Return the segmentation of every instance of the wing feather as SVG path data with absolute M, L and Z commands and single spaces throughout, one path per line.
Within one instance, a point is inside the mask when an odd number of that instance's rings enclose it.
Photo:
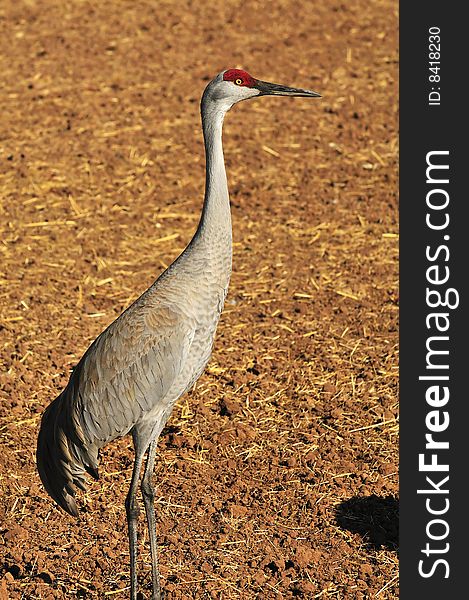
M 90 347 L 75 369 L 66 390 L 72 397 L 68 398 L 77 409 L 83 433 L 88 442 L 100 445 L 129 431 L 145 413 L 151 411 L 160 403 L 164 403 L 165 397 L 184 366 L 194 334 L 195 326 L 187 317 L 173 308 L 163 305 L 152 307 L 135 304 L 133 309 L 125 312 L 100 335 Z

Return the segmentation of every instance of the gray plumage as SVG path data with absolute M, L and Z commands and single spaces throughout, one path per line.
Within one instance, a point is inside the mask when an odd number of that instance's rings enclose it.
M 135 450 L 135 461 L 130 489 L 126 501 L 129 530 L 131 569 L 131 599 L 135 600 L 137 591 L 136 559 L 137 517 L 136 491 L 145 454 L 147 461 L 142 481 L 142 493 L 148 522 L 152 559 L 153 599 L 161 598 L 157 563 L 153 488 L 151 482 L 156 443 L 177 399 L 195 383 L 210 358 L 215 333 L 227 291 L 231 272 L 232 242 L 230 209 L 222 146 L 222 127 L 224 116 L 231 106 L 241 100 L 261 95 L 296 95 L 316 97 L 317 93 L 257 81 L 243 71 L 229 70 L 221 73 L 208 85 L 202 98 L 201 108 L 206 157 L 206 188 L 203 210 L 197 231 L 186 249 L 159 278 L 92 343 L 74 370 L 66 387 L 44 412 L 38 437 L 37 452 L 38 471 L 48 493 L 68 514 L 79 516 L 75 496 L 77 488 L 84 489 L 86 472 L 97 478 L 99 449 L 115 438 L 132 433 Z

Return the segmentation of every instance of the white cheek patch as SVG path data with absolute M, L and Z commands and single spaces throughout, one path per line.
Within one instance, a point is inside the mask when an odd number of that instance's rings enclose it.
M 244 86 L 236 86 L 240 93 L 240 98 L 246 99 L 254 97 L 258 95 L 259 95 L 260 91 L 255 88 L 252 88 Z

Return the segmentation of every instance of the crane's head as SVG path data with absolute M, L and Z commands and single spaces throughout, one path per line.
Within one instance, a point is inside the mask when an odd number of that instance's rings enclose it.
M 315 98 L 322 97 L 317 92 L 299 88 L 294 88 L 266 82 L 256 79 L 245 71 L 238 69 L 228 69 L 218 74 L 208 85 L 204 93 L 204 99 L 214 101 L 222 105 L 227 110 L 236 103 L 240 101 L 259 96 L 295 96 Z

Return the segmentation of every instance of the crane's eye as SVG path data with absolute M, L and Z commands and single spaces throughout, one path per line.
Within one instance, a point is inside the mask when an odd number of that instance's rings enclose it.
M 243 81 L 241 78 L 237 78 L 236 80 L 235 78 L 235 84 L 238 85 L 242 85 Z

